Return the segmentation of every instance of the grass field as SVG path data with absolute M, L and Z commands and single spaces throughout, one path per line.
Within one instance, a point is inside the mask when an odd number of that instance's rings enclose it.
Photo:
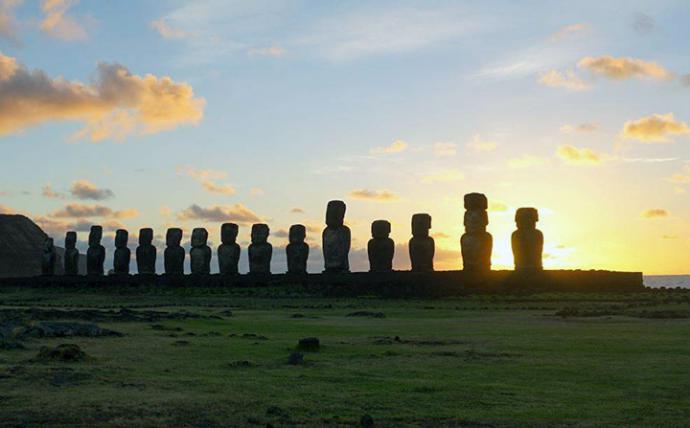
M 32 337 L 16 341 L 25 348 L 0 350 L 0 426 L 201 426 L 359 426 L 364 415 L 370 415 L 376 426 L 641 426 L 688 426 L 690 415 L 690 292 L 664 291 L 623 295 L 572 294 L 520 296 L 476 296 L 441 301 L 358 299 L 328 299 L 297 295 L 284 290 L 164 289 L 119 289 L 105 290 L 0 289 L 0 325 L 19 320 L 29 326 L 44 321 L 96 322 L 100 327 L 123 333 L 122 337 Z M 76 344 L 88 355 L 84 361 L 68 362 L 38 360 L 39 349 L 67 343 Z M 319 352 L 303 352 L 303 363 L 287 364 L 300 338 L 318 336 L 321 346 Z

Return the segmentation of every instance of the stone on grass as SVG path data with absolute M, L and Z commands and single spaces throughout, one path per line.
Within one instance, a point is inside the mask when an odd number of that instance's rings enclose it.
M 88 357 L 77 344 L 61 344 L 53 348 L 44 346 L 40 350 L 35 360 L 46 362 L 54 361 L 59 362 L 78 362 L 85 361 Z
M 319 351 L 320 347 L 320 340 L 316 337 L 309 337 L 305 338 L 299 339 L 298 344 L 296 349 L 300 351 L 311 352 Z

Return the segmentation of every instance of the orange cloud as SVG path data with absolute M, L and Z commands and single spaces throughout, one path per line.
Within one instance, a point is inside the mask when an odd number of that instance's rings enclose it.
M 169 130 L 184 124 L 196 124 L 202 119 L 205 102 L 204 98 L 195 98 L 191 86 L 185 83 L 176 83 L 170 77 L 142 76 L 133 75 L 124 67 L 117 64 L 99 64 L 94 82 L 90 84 L 67 81 L 61 78 L 51 78 L 40 70 L 29 70 L 12 58 L 0 54 L 0 135 L 11 134 L 48 121 L 69 120 L 85 122 L 86 126 L 74 135 L 75 139 L 87 138 L 95 142 L 110 138 L 123 138 L 131 134 L 149 134 Z
M 359 189 L 349 192 L 348 196 L 354 199 L 366 200 L 370 200 L 384 202 L 388 202 L 397 200 L 400 198 L 395 194 L 386 190 L 377 191 L 373 190 Z
M 642 213 L 642 217 L 647 219 L 660 218 L 668 217 L 669 214 L 667 210 L 658 208 L 654 208 L 656 209 L 651 209 L 647 210 Z
M 211 193 L 216 193 L 228 196 L 236 194 L 236 190 L 233 186 L 226 184 L 225 185 L 217 184 L 211 181 L 202 181 L 202 186 L 205 190 Z
M 262 223 L 262 219 L 247 207 L 241 204 L 236 204 L 231 206 L 227 205 L 216 205 L 209 207 L 202 207 L 196 204 L 192 204 L 187 208 L 177 213 L 177 218 L 182 221 L 193 220 L 199 220 L 213 222 L 223 222 L 230 221 L 242 224 Z
M 61 199 L 65 197 L 64 193 L 56 192 L 53 190 L 51 185 L 47 185 L 42 187 L 41 195 L 44 197 L 48 198 L 52 198 Z
M 467 147 L 475 151 L 480 152 L 487 152 L 495 150 L 498 145 L 494 142 L 490 141 L 482 140 L 479 134 L 475 134 L 471 142 L 467 144 Z
M 622 57 L 620 58 L 615 58 L 611 56 L 603 56 L 599 57 L 586 57 L 581 59 L 578 63 L 578 67 L 587 69 L 598 75 L 617 80 L 623 80 L 633 78 L 642 78 L 660 80 L 668 80 L 673 78 L 673 74 L 655 62 L 650 62 L 639 59 Z
M 572 91 L 582 91 L 590 89 L 590 85 L 579 77 L 573 71 L 569 70 L 564 73 L 562 73 L 556 70 L 551 70 L 548 72 L 540 75 L 538 82 L 543 85 L 551 87 L 560 87 Z
M 603 162 L 602 156 L 589 148 L 577 148 L 571 145 L 561 145 L 556 152 L 557 156 L 567 163 L 575 165 L 597 165 Z
M 78 204 L 69 204 L 57 211 L 51 214 L 52 217 L 59 218 L 77 218 L 100 217 L 107 217 L 119 219 L 132 218 L 140 215 L 136 209 L 131 209 L 116 211 L 108 207 L 100 205 L 90 205 Z
M 68 10 L 79 2 L 79 0 L 43 0 L 41 7 L 44 17 L 40 24 L 40 29 L 51 36 L 57 38 L 67 41 L 79 41 L 87 39 L 88 35 L 84 27 L 73 18 L 67 15 Z
M 555 33 L 551 35 L 549 39 L 553 42 L 557 42 L 574 36 L 583 32 L 588 29 L 588 25 L 581 23 L 577 23 L 564 26 Z
M 157 31 L 163 38 L 172 40 L 177 39 L 183 39 L 189 37 L 190 35 L 189 33 L 181 29 L 170 26 L 167 22 L 162 19 L 158 19 L 160 20 L 155 20 L 150 23 L 151 27 Z
M 181 166 L 177 168 L 178 174 L 184 174 L 200 182 L 203 188 L 210 193 L 216 193 L 226 195 L 228 196 L 236 193 L 235 187 L 229 184 L 218 184 L 211 180 L 223 179 L 227 177 L 227 172 L 208 169 L 197 169 L 190 166 Z
M 370 150 L 370 154 L 385 154 L 398 153 L 403 151 L 407 149 L 408 145 L 405 141 L 401 140 L 396 140 L 388 146 L 376 147 Z
M 12 10 L 21 3 L 21 0 L 0 0 L 0 39 L 5 39 L 16 44 L 18 41 L 17 34 L 18 30 L 18 26 Z
M 560 131 L 564 133 L 588 133 L 597 131 L 599 128 L 599 124 L 595 123 L 582 123 L 575 125 L 568 125 L 568 124 L 561 126 Z
M 632 139 L 650 143 L 658 142 L 662 143 L 669 142 L 668 135 L 681 135 L 690 134 L 690 127 L 684 122 L 675 120 L 673 113 L 666 114 L 655 114 L 651 116 L 641 118 L 635 121 L 629 121 L 625 123 L 622 133 L 622 137 L 626 139 Z

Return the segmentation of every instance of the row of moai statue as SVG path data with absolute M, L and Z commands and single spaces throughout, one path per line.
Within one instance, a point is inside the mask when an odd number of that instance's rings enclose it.
M 490 271 L 493 238 L 486 230 L 488 223 L 488 202 L 485 194 L 471 193 L 464 196 L 464 220 L 465 232 L 461 238 L 463 270 L 475 272 Z M 344 223 L 346 208 L 344 201 L 328 202 L 326 214 L 326 227 L 322 234 L 322 245 L 325 273 L 349 273 L 349 254 L 351 243 L 351 231 Z M 543 235 L 536 227 L 539 212 L 534 208 L 518 208 L 515 217 L 517 228 L 511 238 L 516 270 L 542 270 Z M 431 228 L 431 215 L 423 213 L 413 215 L 411 220 L 412 236 L 408 246 L 412 272 L 429 272 L 434 270 L 435 243 L 429 232 Z M 391 272 L 396 243 L 390 238 L 391 224 L 385 220 L 375 220 L 371 226 L 371 236 L 367 248 L 371 272 Z M 251 243 L 248 248 L 249 273 L 269 273 L 273 250 L 268 240 L 270 230 L 268 224 L 253 224 L 251 231 Z M 239 226 L 233 223 L 224 223 L 221 227 L 221 244 L 217 250 L 219 272 L 224 275 L 237 274 L 241 250 L 237 240 Z M 297 223 L 289 228 L 289 243 L 286 247 L 287 272 L 293 274 L 306 274 L 309 247 L 306 241 L 306 227 Z M 193 274 L 210 274 L 212 251 L 207 244 L 208 232 L 203 228 L 195 228 L 191 234 L 190 269 Z M 164 252 L 164 269 L 166 274 L 183 274 L 185 251 L 181 245 L 183 230 L 178 228 L 169 228 L 166 234 L 166 248 Z M 157 251 L 153 244 L 153 229 L 143 227 L 139 232 L 139 244 L 136 250 L 137 269 L 140 274 L 155 274 Z M 86 256 L 88 275 L 104 275 L 105 248 L 101 244 L 103 230 L 101 226 L 92 226 L 89 235 L 89 245 Z M 129 274 L 131 253 L 128 247 L 128 231 L 121 229 L 116 231 L 112 274 Z M 76 247 L 77 233 L 70 230 L 65 237 L 64 269 L 66 275 L 78 275 L 79 252 Z M 54 273 L 56 257 L 52 238 L 47 238 L 43 256 L 43 274 Z

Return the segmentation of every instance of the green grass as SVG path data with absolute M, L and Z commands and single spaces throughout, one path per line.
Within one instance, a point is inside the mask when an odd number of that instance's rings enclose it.
M 33 307 L 154 308 L 160 311 L 190 311 L 206 317 L 179 321 L 98 323 L 104 327 L 124 333 L 125 337 L 32 339 L 24 342 L 25 350 L 0 351 L 0 425 L 206 426 L 358 425 L 361 415 L 371 414 L 377 426 L 641 426 L 687 426 L 690 408 L 690 293 L 674 291 L 621 295 L 570 294 L 527 296 L 478 296 L 442 301 L 358 299 L 326 299 L 297 295 L 284 289 L 272 298 L 269 290 L 177 289 L 121 289 L 105 290 L 0 290 L 0 308 Z M 81 363 L 41 363 L 32 361 L 41 346 L 54 346 L 62 343 L 77 343 L 92 359 Z M 289 366 L 286 359 L 300 337 L 319 336 L 321 352 L 305 353 L 305 365 Z M 384 313 L 386 318 L 348 317 L 348 313 L 365 310 Z M 556 316 L 564 308 L 578 309 L 576 316 Z M 653 316 L 671 311 L 673 317 L 659 320 Z M 232 309 L 233 316 L 217 317 L 224 309 Z M 267 339 L 241 337 L 249 332 Z M 160 324 L 170 329 L 156 330 L 151 324 Z M 249 366 L 233 363 L 248 360 Z

